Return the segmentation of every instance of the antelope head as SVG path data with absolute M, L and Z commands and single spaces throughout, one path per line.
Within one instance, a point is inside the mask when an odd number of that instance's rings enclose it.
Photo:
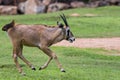
M 61 18 L 62 18 L 63 21 L 64 22 L 65 26 L 63 24 L 60 23 L 58 24 L 59 27 L 63 27 L 65 31 L 65 39 L 71 43 L 74 41 L 75 41 L 75 38 L 72 32 L 71 33 L 70 26 L 69 26 L 67 21 L 65 15 L 63 14 L 63 15 L 60 15 Z M 64 27 L 63 26 L 64 26 Z

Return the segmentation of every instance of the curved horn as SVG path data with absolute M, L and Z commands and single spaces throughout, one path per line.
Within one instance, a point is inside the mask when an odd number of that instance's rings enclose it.
M 64 15 L 60 15 L 60 16 L 64 22 L 66 26 L 66 27 L 70 27 L 69 26 L 66 19 L 65 15 L 63 14 Z

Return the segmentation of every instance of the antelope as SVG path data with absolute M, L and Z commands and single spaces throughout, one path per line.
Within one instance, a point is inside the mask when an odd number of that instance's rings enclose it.
M 37 24 L 31 25 L 19 24 L 15 24 L 15 21 L 13 20 L 8 24 L 6 24 L 6 25 L 2 27 L 2 30 L 7 32 L 8 36 L 9 36 L 13 46 L 13 57 L 17 70 L 18 68 L 19 73 L 24 74 L 22 69 L 18 61 L 18 57 L 26 63 L 32 70 L 36 70 L 36 68 L 24 57 L 22 53 L 23 48 L 23 44 L 24 46 L 35 47 L 36 47 L 43 51 L 45 54 L 49 56 L 49 58 L 47 62 L 42 66 L 38 69 L 40 70 L 45 69 L 48 65 L 52 59 L 54 59 L 57 65 L 61 72 L 65 72 L 65 71 L 59 61 L 56 55 L 49 47 L 54 44 L 63 40 L 66 40 L 72 43 L 74 40 L 75 42 L 75 38 L 74 36 L 70 30 L 70 28 L 67 22 L 66 18 L 64 14 L 60 15 L 60 16 L 63 21 L 65 25 L 61 24 L 63 23 L 57 22 L 57 26 L 55 27 L 50 27 L 46 25 L 39 24 L 38 26 Z

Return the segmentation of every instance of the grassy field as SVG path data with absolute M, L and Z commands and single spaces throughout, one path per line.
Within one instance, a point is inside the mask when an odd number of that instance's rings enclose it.
M 40 66 L 44 64 L 48 57 L 36 48 L 29 48 L 25 47 L 24 52 L 24 56 L 30 61 L 34 64 L 37 69 L 36 71 L 33 71 L 20 60 L 19 60 L 23 69 L 26 74 L 26 76 L 21 76 L 16 69 L 16 68 L 11 57 L 11 53 L 10 55 L 11 50 L 10 48 L 6 48 L 6 52 L 5 50 L 3 55 L 3 53 L 1 53 L 0 58 L 0 80 L 119 80 L 120 78 L 120 58 L 119 56 L 115 56 L 105 55 L 106 54 L 110 54 L 114 55 L 119 53 L 118 51 L 114 51 L 114 50 L 109 51 L 102 49 L 84 49 L 72 48 L 56 47 L 52 47 L 52 51 L 53 49 L 57 54 L 59 57 L 60 62 L 62 63 L 64 68 L 66 69 L 66 73 L 64 73 L 60 72 L 56 65 L 54 61 L 51 62 L 47 69 L 40 71 L 38 70 Z
M 89 38 L 94 37 L 119 37 L 120 35 L 120 23 L 119 25 L 120 19 L 120 7 L 102 7 L 100 8 L 81 8 L 63 11 L 52 13 L 45 14 L 31 15 L 23 15 L 7 16 L 0 16 L 0 27 L 1 27 L 5 24 L 10 22 L 10 21 L 14 19 L 17 22 L 15 23 L 28 24 L 43 24 L 52 25 L 56 25 L 56 22 L 60 20 L 59 15 L 59 14 L 64 13 L 67 17 L 69 24 L 71 27 L 71 29 L 74 33 L 76 37 L 91 37 Z M 81 15 L 78 17 L 73 17 L 69 16 L 73 13 L 77 13 Z M 85 14 L 93 14 L 98 16 L 90 17 L 86 17 Z
M 26 74 L 26 76 L 21 76 L 18 72 L 13 61 L 12 56 L 12 46 L 9 39 L 5 32 L 0 31 L 0 47 L 1 45 L 0 52 L 0 80 L 120 80 L 120 56 L 118 56 L 120 52 L 115 50 L 95 49 L 82 49 L 71 47 L 51 47 L 52 50 L 56 52 L 60 61 L 65 69 L 66 69 L 66 73 L 64 73 L 60 72 L 56 65 L 54 61 L 51 62 L 47 69 L 40 71 L 38 70 L 40 66 L 44 64 L 46 61 L 48 57 L 42 52 L 38 49 L 36 48 L 32 48 L 24 47 L 24 52 L 23 52 L 25 57 L 34 64 L 37 69 L 36 71 L 32 71 L 27 65 L 20 60 L 19 60 L 21 65 L 23 69 Z M 120 19 L 120 7 L 102 7 L 100 8 L 83 8 L 75 9 L 64 11 L 52 13 L 35 15 L 25 15 L 5 16 L 0 16 L 0 28 L 5 24 L 9 22 L 13 19 L 15 19 L 17 23 L 26 24 L 41 24 L 56 25 L 56 21 L 60 19 L 58 17 L 60 13 L 64 13 L 67 15 L 68 21 L 71 26 L 71 30 L 72 30 L 76 37 L 91 37 L 89 38 L 96 37 L 120 37 L 120 23 L 119 25 Z M 73 12 L 78 13 L 82 16 L 79 17 L 72 17 L 70 16 Z M 83 15 L 88 14 L 88 13 L 92 14 L 96 14 L 99 16 L 91 17 L 87 17 Z

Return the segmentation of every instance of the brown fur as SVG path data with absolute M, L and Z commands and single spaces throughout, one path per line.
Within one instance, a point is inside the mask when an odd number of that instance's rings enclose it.
M 34 66 L 28 61 L 26 60 L 22 54 L 23 45 L 29 46 L 32 47 L 37 47 L 42 50 L 45 54 L 49 56 L 49 60 L 41 67 L 39 68 L 42 69 L 46 68 L 51 60 L 54 59 L 56 62 L 58 66 L 61 70 L 63 73 L 64 71 L 64 70 L 61 65 L 57 58 L 57 57 L 54 52 L 49 49 L 49 45 L 50 47 L 51 45 L 60 41 L 69 37 L 69 39 L 72 38 L 74 39 L 72 33 L 72 32 L 68 31 L 70 32 L 69 35 L 71 32 L 71 35 L 67 36 L 66 33 L 66 28 L 60 26 L 59 28 L 59 25 L 53 28 L 49 27 L 46 25 L 32 25 L 16 24 L 16 26 L 14 21 L 12 21 L 12 22 L 6 25 L 2 28 L 2 30 L 7 32 L 10 38 L 13 45 L 13 58 L 17 68 L 18 68 L 19 72 L 22 73 L 23 73 L 21 68 L 18 62 L 17 57 L 18 57 L 23 60 L 26 64 L 34 70 L 35 70 Z

